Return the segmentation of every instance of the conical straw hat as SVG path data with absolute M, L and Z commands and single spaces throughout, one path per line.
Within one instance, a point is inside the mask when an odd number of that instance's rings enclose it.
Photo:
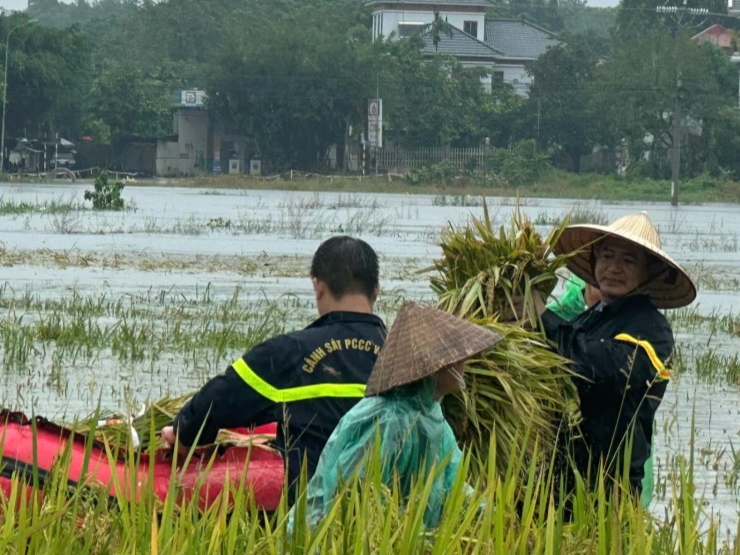
M 374 366 L 366 387 L 366 396 L 376 395 L 396 387 L 408 384 L 431 375 L 446 367 L 465 360 L 492 347 L 503 337 L 483 327 L 433 308 L 423 307 L 411 301 L 406 301 L 397 317 Z
M 667 253 L 662 250 L 660 238 L 657 230 L 645 212 L 621 217 L 608 226 L 594 225 L 575 225 L 567 227 L 562 233 L 555 248 L 557 254 L 575 253 L 567 262 L 568 269 L 590 284 L 598 287 L 594 273 L 591 257 L 591 248 L 594 243 L 608 236 L 620 238 L 644 249 L 651 255 L 663 263 L 666 267 L 658 272 L 650 271 L 655 276 L 646 286 L 648 295 L 656 307 L 665 309 L 682 307 L 690 304 L 696 298 L 696 286 L 686 272 Z

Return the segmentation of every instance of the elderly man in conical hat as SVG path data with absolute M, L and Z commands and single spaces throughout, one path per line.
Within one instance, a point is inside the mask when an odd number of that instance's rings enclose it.
M 407 495 L 413 480 L 435 465 L 446 462 L 443 471 L 434 474 L 424 519 L 425 525 L 432 527 L 438 524 L 446 497 L 456 478 L 461 457 L 452 429 L 443 416 L 440 400 L 443 396 L 464 387 L 463 374 L 466 360 L 488 350 L 501 340 L 501 336 L 487 329 L 433 308 L 424 307 L 412 302 L 405 302 L 380 352 L 366 387 L 365 398 L 346 413 L 332 434 L 321 455 L 317 469 L 307 488 L 308 520 L 313 527 L 329 510 L 340 483 L 348 479 L 363 461 L 367 452 L 376 446 L 376 436 L 380 439 L 380 455 L 383 466 L 383 477 L 388 487 L 393 487 L 395 475 L 399 479 L 403 497 Z M 295 507 L 291 512 L 289 528 L 293 526 Z
M 605 471 L 609 490 L 627 471 L 630 489 L 638 495 L 641 491 L 645 464 L 651 453 L 654 418 L 670 379 L 670 363 L 675 344 L 671 326 L 659 309 L 679 308 L 689 304 L 696 298 L 696 288 L 690 277 L 662 248 L 657 230 L 644 212 L 623 217 L 608 226 L 590 225 L 572 225 L 563 232 L 555 249 L 559 254 L 572 253 L 567 266 L 577 276 L 600 290 L 602 300 L 571 321 L 564 321 L 549 309 L 541 316 L 547 336 L 556 343 L 559 353 L 571 360 L 573 369 L 582 379 L 576 379 L 582 417 L 579 434 L 573 434 L 569 442 L 569 452 L 579 472 L 595 484 L 599 467 Z

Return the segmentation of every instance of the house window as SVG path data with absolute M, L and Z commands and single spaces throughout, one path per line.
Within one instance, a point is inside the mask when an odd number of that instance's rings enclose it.
M 464 21 L 463 29 L 465 33 L 477 38 L 478 21 Z
M 492 84 L 495 85 L 499 85 L 504 83 L 504 72 L 502 71 L 494 71 L 492 74 Z
M 405 22 L 401 23 L 398 23 L 398 36 L 401 38 L 405 38 L 413 36 L 420 34 L 423 28 L 424 24 L 420 22 Z

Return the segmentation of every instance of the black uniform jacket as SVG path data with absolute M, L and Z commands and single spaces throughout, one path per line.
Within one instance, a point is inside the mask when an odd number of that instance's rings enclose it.
M 338 311 L 326 314 L 303 330 L 275 337 L 251 349 L 228 367 L 224 374 L 214 377 L 181 409 L 174 422 L 175 429 L 184 444 L 208 444 L 214 441 L 219 429 L 257 425 L 272 422 L 278 422 L 278 432 L 275 445 L 284 453 L 292 503 L 295 483 L 300 474 L 301 464 L 305 453 L 309 479 L 313 474 L 322 449 L 341 417 L 363 397 L 366 384 L 386 335 L 386 330 L 381 318 L 371 314 Z
M 644 473 L 643 466 L 650 454 L 655 413 L 663 397 L 670 375 L 668 367 L 674 348 L 673 333 L 665 317 L 656 309 L 646 295 L 623 297 L 608 305 L 598 304 L 569 322 L 565 322 L 549 311 L 542 316 L 548 338 L 556 342 L 559 353 L 573 361 L 572 368 L 582 379 L 575 378 L 583 421 L 580 426 L 581 438 L 573 439 L 571 447 L 577 468 L 585 475 L 590 470 L 593 478 L 600 462 L 615 477 L 623 466 L 626 449 L 631 439 L 631 453 L 629 473 L 631 487 L 639 492 Z

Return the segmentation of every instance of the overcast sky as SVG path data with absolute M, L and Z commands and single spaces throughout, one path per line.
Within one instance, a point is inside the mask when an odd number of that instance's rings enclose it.
M 7 10 L 25 10 L 27 7 L 27 0 L 0 0 L 0 8 L 3 8 Z M 618 4 L 618 0 L 588 0 L 587 4 L 588 6 L 597 7 L 616 6 Z
M 27 7 L 27 0 L 0 0 L 0 8 L 3 8 L 7 10 L 25 10 Z

